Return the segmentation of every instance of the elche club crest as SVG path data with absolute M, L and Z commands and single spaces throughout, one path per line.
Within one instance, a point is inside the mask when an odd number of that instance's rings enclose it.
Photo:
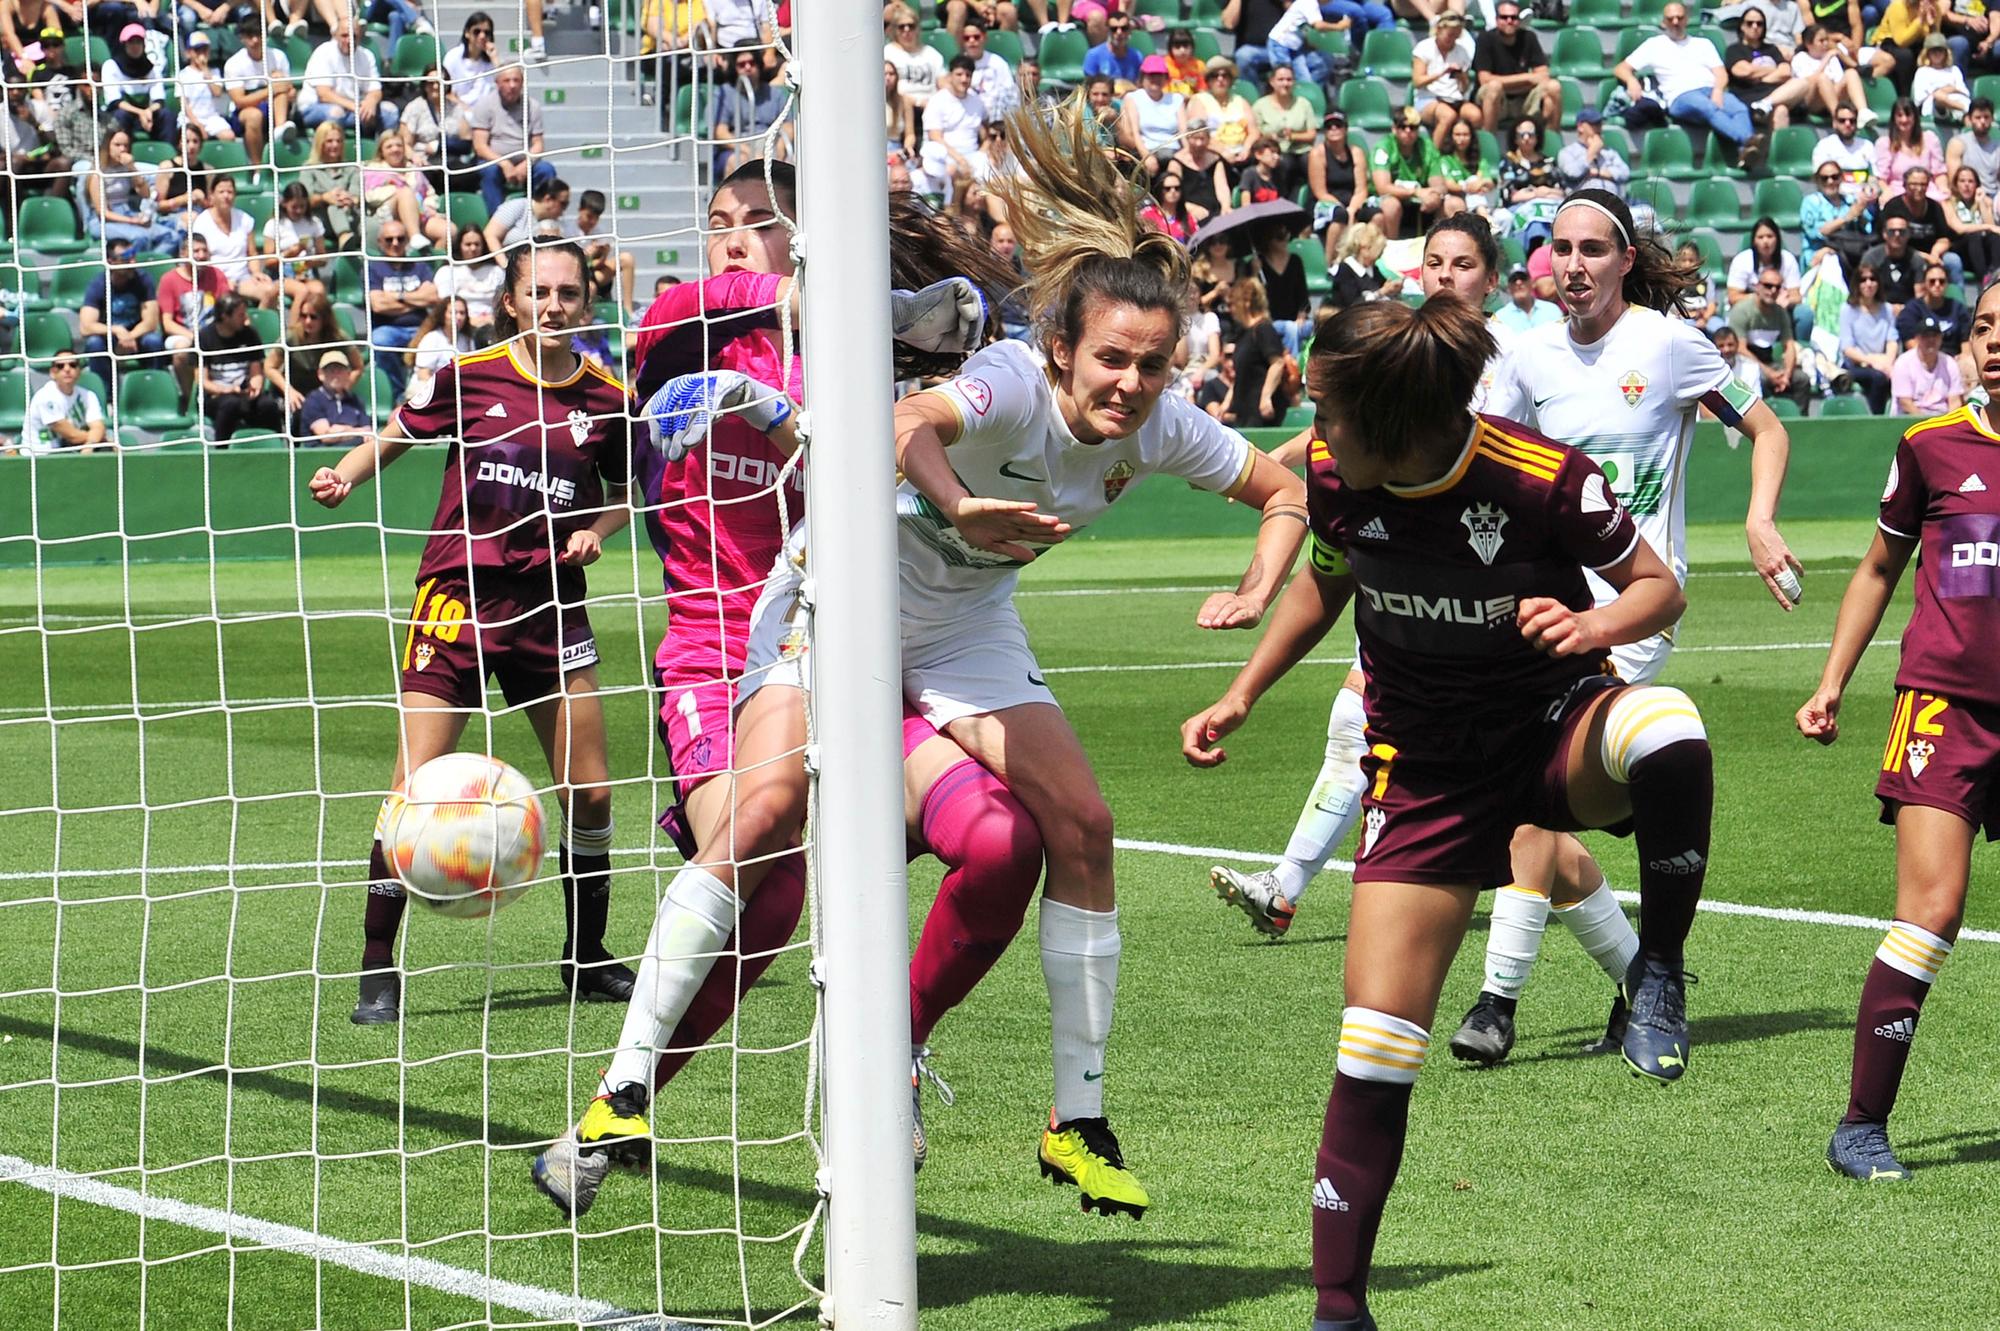
M 1648 377 L 1635 370 L 1629 371 L 1618 379 L 1617 385 L 1629 408 L 1637 408 L 1649 385 Z
M 1469 507 L 1461 514 L 1461 522 L 1466 526 L 1471 547 L 1485 565 L 1492 565 L 1504 542 L 1502 531 L 1509 519 L 1506 513 L 1494 504 L 1480 502 Z
M 982 379 L 975 377 L 959 379 L 956 386 L 959 392 L 977 416 L 983 417 L 991 407 L 993 395 L 990 385 Z
M 1106 503 L 1115 502 L 1129 484 L 1135 475 L 1135 467 L 1127 460 L 1122 459 L 1113 463 L 1106 471 L 1103 478 L 1103 492 Z
M 1921 776 L 1935 752 L 1935 747 L 1932 742 L 1922 739 L 1910 741 L 1906 746 L 1906 751 L 1910 772 L 1913 779 Z

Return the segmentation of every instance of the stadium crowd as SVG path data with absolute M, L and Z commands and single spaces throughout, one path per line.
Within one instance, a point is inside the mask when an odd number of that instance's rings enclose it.
M 1350 0 L 1057 0 L 1053 5 L 955 2 L 924 13 L 898 2 L 884 8 L 884 85 L 890 180 L 927 196 L 1012 262 L 1018 245 L 988 185 L 1011 168 L 997 125 L 1009 110 L 1082 87 L 1100 118 L 1104 147 L 1143 167 L 1153 195 L 1152 222 L 1193 248 L 1200 309 L 1186 340 L 1179 390 L 1242 427 L 1302 423 L 1296 360 L 1319 317 L 1357 301 L 1416 298 L 1420 239 L 1440 217 L 1476 212 L 1501 236 L 1506 271 L 1492 313 L 1504 334 L 1561 318 L 1547 247 L 1554 209 L 1567 192 L 1590 185 L 1614 192 L 1706 270 L 1708 291 L 1694 317 L 1750 390 L 1785 415 L 1935 414 L 1979 391 L 1964 357 L 1972 302 L 2000 268 L 2000 139 L 1993 130 L 2000 32 L 1976 2 L 1811 5 L 1808 0 L 1759 0 L 1694 13 L 1687 4 L 1573 0 L 1398 0 L 1394 6 Z
M 0 128 L 9 168 L 0 183 L 0 450 L 34 452 L 160 441 L 348 443 L 378 426 L 412 386 L 490 337 L 505 249 L 532 239 L 577 238 L 588 248 L 596 326 L 577 335 L 581 352 L 609 363 L 635 303 L 636 262 L 610 236 L 600 191 L 572 192 L 546 158 L 542 106 L 525 92 L 525 68 L 546 58 L 537 5 L 518 61 L 501 56 L 491 15 L 471 13 L 454 43 L 438 35 L 416 0 L 374 0 L 354 13 L 336 0 L 286 13 L 269 7 L 0 1 L 7 115 Z

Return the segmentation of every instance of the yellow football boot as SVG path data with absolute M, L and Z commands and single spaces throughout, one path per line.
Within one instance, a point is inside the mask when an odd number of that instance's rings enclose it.
M 1052 1110 L 1048 1129 L 1042 1135 L 1038 1155 L 1041 1174 L 1059 1186 L 1067 1184 L 1080 1188 L 1082 1209 L 1105 1215 L 1121 1212 L 1141 1219 L 1151 1200 L 1138 1179 L 1125 1166 L 1117 1140 L 1104 1118 L 1080 1118 L 1058 1123 Z
M 651 1129 L 645 1117 L 647 1102 L 644 1088 L 630 1083 L 612 1093 L 595 1098 L 574 1130 L 555 1142 L 531 1162 L 532 1183 L 568 1216 L 581 1217 L 590 1209 L 600 1188 L 614 1164 L 639 1171 L 648 1167 L 651 1157 Z

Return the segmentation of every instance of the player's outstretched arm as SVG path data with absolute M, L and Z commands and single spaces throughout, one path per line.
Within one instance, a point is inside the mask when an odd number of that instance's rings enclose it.
M 400 418 L 392 416 L 388 424 L 375 438 L 367 439 L 351 448 L 334 466 L 319 468 L 308 482 L 309 494 L 315 501 L 328 508 L 336 508 L 346 499 L 355 486 L 374 477 L 404 453 L 416 441 L 403 430 Z
M 897 404 L 894 416 L 898 470 L 950 521 L 968 543 L 978 549 L 1024 562 L 1032 561 L 1040 552 L 1022 542 L 1033 541 L 1045 546 L 1062 541 L 1072 529 L 1056 515 L 1038 512 L 1035 502 L 1001 500 L 974 496 L 957 476 L 946 455 L 946 445 L 957 438 L 961 425 L 952 406 L 933 393 L 913 393 Z
M 1868 550 L 1850 580 L 1839 609 L 1828 656 L 1818 688 L 1795 716 L 1801 735 L 1829 745 L 1838 738 L 1837 716 L 1845 689 L 1874 634 L 1917 544 L 1916 540 L 1891 534 L 1878 527 Z
M 1315 566 L 1295 578 L 1279 599 L 1263 635 L 1253 653 L 1220 700 L 1182 723 L 1183 756 L 1193 765 L 1206 768 L 1220 765 L 1228 756 L 1218 743 L 1244 723 L 1259 698 L 1317 645 L 1339 617 L 1354 593 L 1353 575 L 1344 571 L 1328 573 Z
M 1759 400 L 1744 414 L 1740 428 L 1751 438 L 1751 496 L 1746 522 L 1746 534 L 1753 565 L 1777 603 L 1788 612 L 1795 607 L 1802 566 L 1784 541 L 1776 526 L 1776 516 L 1789 461 L 1790 444 L 1787 430 L 1768 404 Z
M 1612 602 L 1583 611 L 1576 611 L 1556 599 L 1545 597 L 1523 597 L 1517 609 L 1517 622 L 1525 640 L 1538 650 L 1560 657 L 1641 640 L 1673 626 L 1685 610 L 1685 596 L 1670 569 L 1646 541 L 1637 540 L 1631 553 L 1618 563 L 1595 571 L 1620 593 Z
M 1197 626 L 1212 629 L 1248 629 L 1259 623 L 1289 574 L 1307 532 L 1308 521 L 1303 480 L 1268 456 L 1253 450 L 1251 470 L 1232 497 L 1260 509 L 1263 515 L 1251 561 L 1234 593 L 1217 593 L 1206 599 L 1197 616 Z

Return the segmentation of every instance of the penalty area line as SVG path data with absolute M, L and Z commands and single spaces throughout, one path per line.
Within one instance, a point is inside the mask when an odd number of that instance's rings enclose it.
M 403 1284 L 416 1285 L 549 1322 L 618 1328 L 622 1331 L 694 1331 L 684 1323 L 630 1313 L 607 1303 L 504 1280 L 429 1259 L 329 1237 L 312 1231 L 161 1196 L 148 1195 L 91 1177 L 0 1153 L 0 1183 L 17 1183 L 60 1199 L 110 1208 L 146 1219 L 225 1236 L 234 1252 L 266 1250 L 282 1252 Z
M 1888 920 L 1846 913 L 1794 908 L 1759 906 L 1704 898 L 1697 907 L 1702 912 L 1812 925 L 1886 931 L 1892 923 Z M 1282 858 L 1268 853 L 1118 837 L 1114 842 L 1117 849 L 1203 860 L 1276 865 Z M 1965 929 L 1959 934 L 1960 941 L 2000 942 L 2000 930 Z M 1353 862 L 1336 859 L 1328 862 L 1327 869 L 1351 873 Z M 1614 894 L 1626 905 L 1635 905 L 1641 900 L 1637 892 L 1619 891 Z

